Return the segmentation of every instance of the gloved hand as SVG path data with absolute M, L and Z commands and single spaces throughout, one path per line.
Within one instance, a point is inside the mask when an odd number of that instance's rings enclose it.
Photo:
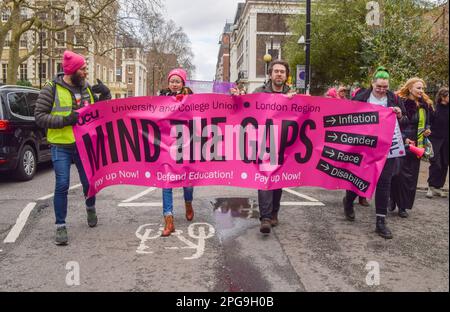
M 108 87 L 105 85 L 103 83 L 100 79 L 97 79 L 97 84 L 95 85 L 91 88 L 94 93 L 99 93 L 100 95 L 99 101 L 105 100 L 108 100 L 112 98 L 111 95 L 111 93 Z
M 68 116 L 64 116 L 63 119 L 63 125 L 66 126 L 72 126 L 76 124 L 78 120 L 79 114 L 77 111 L 72 110 L 71 114 Z

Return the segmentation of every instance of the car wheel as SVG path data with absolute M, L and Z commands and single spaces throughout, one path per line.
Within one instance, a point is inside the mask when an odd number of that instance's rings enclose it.
M 25 181 L 30 180 L 34 177 L 36 170 L 37 163 L 36 156 L 34 149 L 30 145 L 25 145 L 21 151 L 18 165 L 15 173 L 18 180 Z

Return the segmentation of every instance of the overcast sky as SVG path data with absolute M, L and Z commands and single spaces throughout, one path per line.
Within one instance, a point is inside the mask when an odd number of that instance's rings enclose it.
M 166 4 L 165 13 L 167 17 L 183 28 L 191 41 L 192 50 L 195 56 L 194 63 L 196 67 L 195 77 L 189 77 L 198 80 L 213 80 L 215 75 L 215 69 L 217 61 L 219 46 L 218 42 L 226 21 L 233 22 L 238 3 L 246 0 L 192 0 L 188 1 L 180 0 L 165 0 Z

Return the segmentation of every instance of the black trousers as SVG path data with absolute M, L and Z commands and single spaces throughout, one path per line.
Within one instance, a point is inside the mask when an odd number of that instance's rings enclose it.
M 258 199 L 259 205 L 260 219 L 272 219 L 272 213 L 277 213 L 280 208 L 280 203 L 282 195 L 282 189 L 277 189 L 275 190 L 258 190 Z
M 420 164 L 421 160 L 415 155 L 408 151 L 405 157 L 400 158 L 400 166 L 398 174 L 394 175 L 392 179 L 391 189 L 391 193 L 392 207 L 398 206 L 399 210 L 412 209 L 415 199 L 418 180 L 420 168 Z
M 390 194 L 392 177 L 395 167 L 395 159 L 387 159 L 387 160 L 379 178 L 376 189 L 375 196 L 375 200 L 376 214 L 380 216 L 386 216 L 387 212 Z M 353 203 L 357 196 L 357 194 L 351 191 L 346 191 L 346 199 L 347 203 Z
M 441 139 L 439 138 L 430 138 L 433 146 L 434 153 L 434 157 L 430 159 L 429 176 L 428 181 L 428 185 L 432 187 L 438 188 L 442 188 L 445 183 L 448 170 L 449 162 L 449 142 L 448 138 Z

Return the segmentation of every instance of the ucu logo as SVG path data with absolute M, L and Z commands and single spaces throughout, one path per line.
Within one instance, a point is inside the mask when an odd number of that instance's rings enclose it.
M 90 112 L 79 117 L 79 121 L 78 119 L 77 125 L 82 126 L 93 121 L 97 119 L 99 119 L 99 112 L 97 109 L 96 111 Z

